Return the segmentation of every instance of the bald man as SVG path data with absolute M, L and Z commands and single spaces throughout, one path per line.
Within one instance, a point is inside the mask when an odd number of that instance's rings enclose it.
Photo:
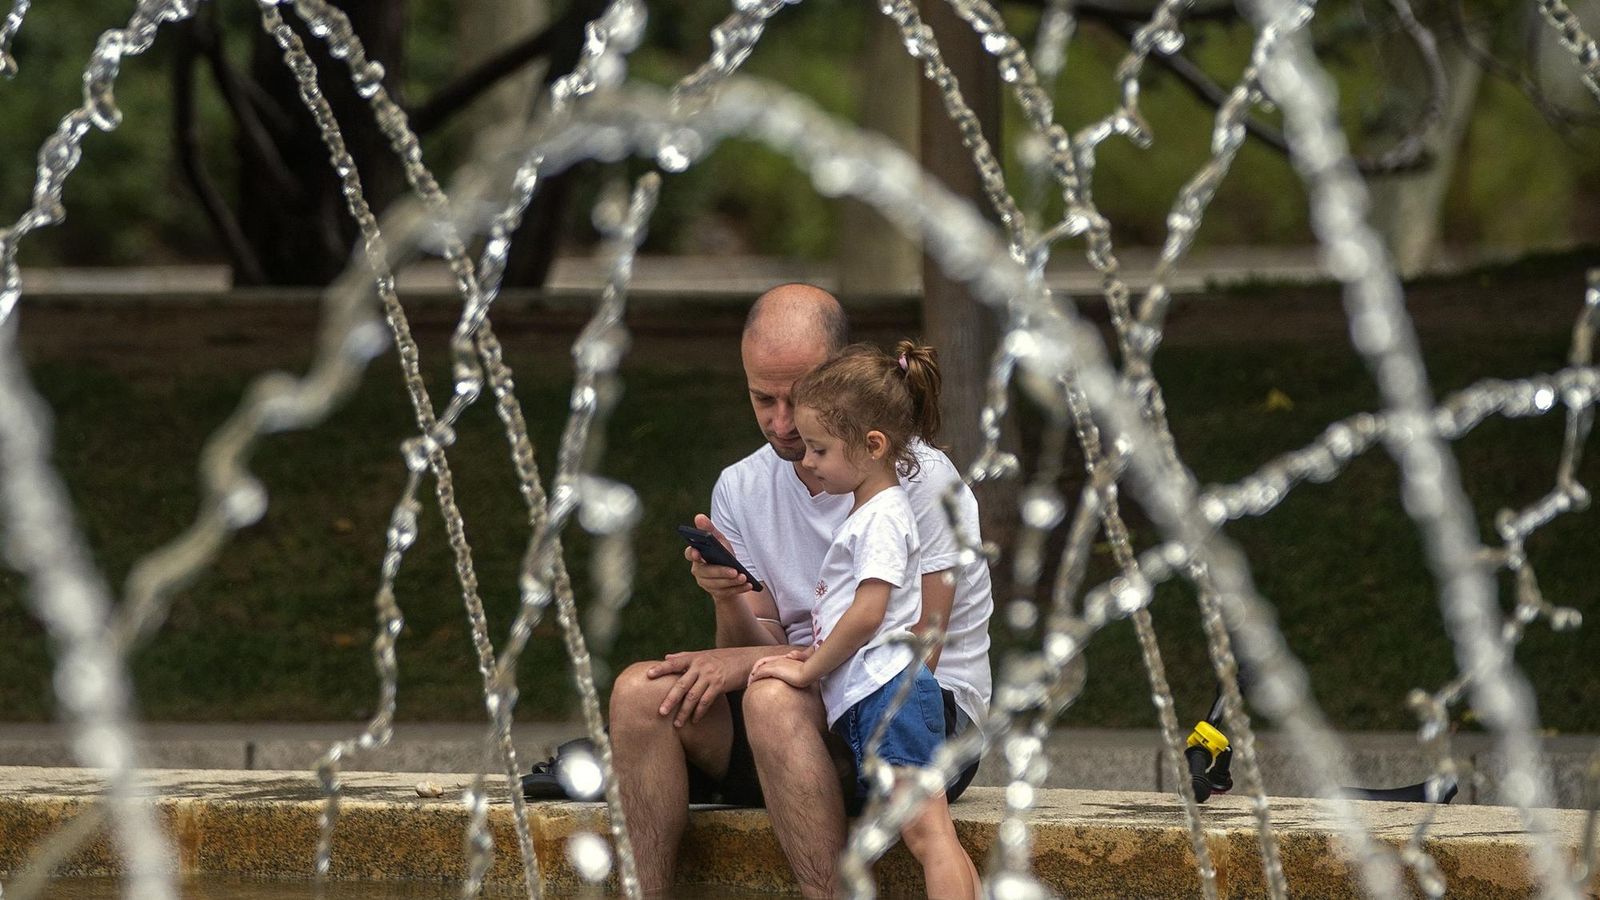
M 690 801 L 767 807 L 776 834 L 806 897 L 837 895 L 836 866 L 846 834 L 846 814 L 866 799 L 853 796 L 856 780 L 850 750 L 828 730 L 820 692 L 768 678 L 745 687 L 751 667 L 758 659 L 811 645 L 813 586 L 834 532 L 849 514 L 851 496 L 827 494 L 799 464 L 804 454 L 789 397 L 792 384 L 847 344 L 845 312 L 833 295 L 811 285 L 789 284 L 769 290 L 751 308 L 740 342 L 751 406 L 766 444 L 723 472 L 713 492 L 710 516 L 696 516 L 697 526 L 715 533 L 768 590 L 760 595 L 733 569 L 708 564 L 692 548 L 686 552 L 693 576 L 715 605 L 716 648 L 631 665 L 615 681 L 610 706 L 614 763 L 643 888 L 647 894 L 668 891 Z M 949 623 L 946 641 L 931 665 L 944 691 L 947 736 L 981 719 L 990 695 L 987 624 L 993 606 L 988 571 L 982 558 L 963 561 L 940 498 L 960 474 L 941 450 L 918 443 L 919 475 L 903 482 L 912 501 L 923 546 L 922 587 L 925 612 Z M 960 485 L 957 526 L 976 541 L 978 513 L 971 491 Z M 946 790 L 953 802 L 976 771 L 976 763 Z

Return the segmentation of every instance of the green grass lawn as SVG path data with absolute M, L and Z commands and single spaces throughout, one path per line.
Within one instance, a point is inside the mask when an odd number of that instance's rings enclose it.
M 369 649 L 383 530 L 404 477 L 398 447 L 411 418 L 391 358 L 384 358 L 329 423 L 309 433 L 275 436 L 264 443 L 253 464 L 272 495 L 267 518 L 237 536 L 204 578 L 177 597 L 166 625 L 132 660 L 140 714 L 154 720 L 346 719 L 370 713 L 377 691 Z M 1452 675 L 1451 650 L 1413 528 L 1399 503 L 1393 467 L 1380 451 L 1363 458 L 1330 485 L 1304 485 L 1268 517 L 1230 527 L 1332 721 L 1352 730 L 1410 728 L 1404 697 L 1414 687 L 1434 688 Z M 136 557 L 176 534 L 195 514 L 195 462 L 202 439 L 236 404 L 251 372 L 207 369 L 141 376 L 107 363 L 57 357 L 36 362 L 33 373 L 56 413 L 57 455 L 102 568 L 117 586 Z M 697 370 L 693 359 L 635 363 L 607 437 L 606 473 L 638 488 L 646 511 L 639 528 L 637 587 L 608 660 L 613 665 L 707 644 L 711 635 L 710 605 L 689 579 L 672 526 L 704 509 L 717 471 L 754 448 L 759 438 L 743 399 L 742 380 L 724 363 Z M 1274 339 L 1262 344 L 1175 344 L 1160 351 L 1160 368 L 1180 449 L 1203 482 L 1235 480 L 1277 453 L 1302 446 L 1335 418 L 1376 406 L 1371 381 L 1344 341 Z M 483 717 L 478 674 L 453 568 L 429 485 L 421 538 L 404 563 L 398 594 L 408 622 L 400 641 L 401 718 L 471 720 Z M 1535 624 L 1517 655 L 1537 687 L 1544 723 L 1563 731 L 1600 731 L 1600 669 L 1586 662 L 1600 655 L 1595 616 L 1597 542 L 1591 513 L 1566 517 L 1539 534 L 1529 548 L 1548 597 L 1588 613 L 1591 625 L 1564 635 Z M 495 639 L 502 642 L 515 606 L 515 571 L 528 536 L 498 421 L 486 401 L 468 412 L 451 457 Z M 1495 511 L 1538 498 L 1552 483 L 1562 422 L 1550 419 L 1489 422 L 1457 447 L 1486 536 Z M 1426 342 L 1436 391 L 1455 390 L 1485 376 L 1511 376 L 1559 368 L 1565 355 L 1566 322 L 1543 329 L 1441 335 Z M 22 601 L 17 575 L 5 572 L 0 590 L 0 721 L 52 717 L 49 644 Z M 1091 644 L 1087 692 L 1064 719 L 1073 725 L 1150 726 L 1155 721 L 1130 624 L 1119 621 Z M 1170 584 L 1159 593 L 1154 615 L 1183 718 L 1198 717 L 1210 701 L 1212 682 L 1194 604 L 1185 587 Z M 507 341 L 547 474 L 566 406 L 568 360 L 523 352 Z M 525 718 L 569 716 L 575 703 L 559 639 L 547 621 L 524 656 L 520 713 Z M 571 538 L 569 558 L 581 600 L 587 596 L 587 541 Z M 1292 400 L 1292 409 L 1269 409 L 1265 400 L 1274 389 Z M 1153 532 L 1136 522 L 1135 532 L 1147 546 Z M 1583 480 L 1600 483 L 1592 458 Z

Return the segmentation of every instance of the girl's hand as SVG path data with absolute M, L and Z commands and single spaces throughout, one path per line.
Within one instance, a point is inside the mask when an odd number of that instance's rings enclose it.
M 815 650 L 815 646 L 810 646 L 794 649 L 785 655 L 786 658 L 803 662 L 809 659 L 813 654 Z
M 752 668 L 749 681 L 752 685 L 758 679 L 769 678 L 780 680 L 796 688 L 804 689 L 810 687 L 812 683 L 805 675 L 803 661 L 792 658 L 795 651 L 785 655 L 767 657 L 758 661 Z

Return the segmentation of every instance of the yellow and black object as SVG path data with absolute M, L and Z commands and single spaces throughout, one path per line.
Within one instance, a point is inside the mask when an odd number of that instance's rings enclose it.
M 1196 801 L 1203 802 L 1215 793 L 1224 793 L 1232 788 L 1231 769 L 1232 748 L 1228 738 L 1218 725 L 1222 712 L 1222 700 L 1220 692 L 1207 718 L 1197 723 L 1186 742 L 1185 758 L 1190 774 Z
M 1197 723 L 1187 739 L 1184 753 L 1196 800 L 1203 803 L 1213 794 L 1225 793 L 1234 786 L 1230 772 L 1233 750 L 1230 740 L 1220 727 L 1222 715 L 1221 688 L 1207 717 Z M 1447 804 L 1458 794 L 1458 782 L 1454 775 L 1437 775 L 1423 782 L 1394 788 L 1342 788 L 1340 793 L 1352 799 L 1399 802 L 1421 802 Z

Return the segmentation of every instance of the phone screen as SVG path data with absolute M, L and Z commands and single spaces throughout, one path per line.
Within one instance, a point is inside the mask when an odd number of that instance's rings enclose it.
M 698 551 L 703 559 L 708 563 L 734 569 L 748 579 L 752 591 L 760 592 L 764 590 L 762 583 L 729 551 L 711 533 L 688 526 L 678 526 L 677 530 L 687 543 Z

